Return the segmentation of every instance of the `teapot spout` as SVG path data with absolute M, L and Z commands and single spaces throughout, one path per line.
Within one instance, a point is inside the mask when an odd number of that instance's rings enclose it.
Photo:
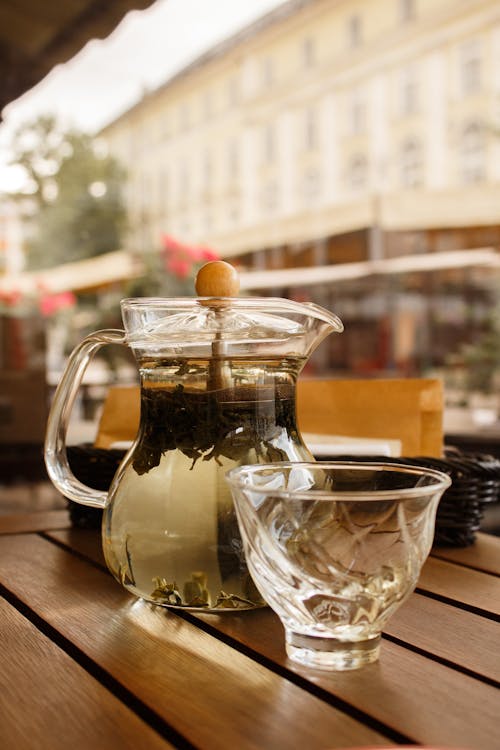
M 313 303 L 299 303 L 306 318 L 304 328 L 304 350 L 303 355 L 308 358 L 324 339 L 332 333 L 339 333 L 343 332 L 344 328 L 343 324 L 339 317 L 327 309 Z

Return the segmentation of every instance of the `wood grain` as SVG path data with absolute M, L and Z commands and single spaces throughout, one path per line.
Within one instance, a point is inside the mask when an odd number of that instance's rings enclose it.
M 4 750 L 30 750 L 46 748 L 52 750 L 86 750 L 91 747 L 106 750 L 148 748 L 152 750 L 166 750 L 173 747 L 125 706 L 14 608 L 0 598 L 0 639 L 2 646 L 0 653 L 0 747 Z
M 28 531 L 47 530 L 48 535 L 69 547 L 87 555 L 95 561 L 104 563 L 104 558 L 101 551 L 100 531 L 96 530 L 90 530 L 71 528 L 68 522 L 64 524 L 64 516 L 57 516 L 67 511 L 54 511 L 46 514 L 29 514 L 29 518 L 25 521 L 16 521 L 16 517 L 9 517 L 12 528 L 16 530 L 16 523 L 20 526 L 20 531 L 24 530 L 22 526 L 26 526 Z M 486 534 L 478 534 L 475 544 L 465 548 L 433 548 L 432 557 L 460 564 L 466 567 L 500 576 L 500 538 Z M 2 533 L 4 519 L 0 518 L 0 533 Z M 50 516 L 48 523 L 43 520 L 44 515 Z M 37 528 L 28 527 L 36 522 Z M 56 521 L 61 518 L 60 524 Z
M 494 689 L 417 654 L 407 653 L 396 644 L 384 642 L 381 663 L 360 672 L 369 687 L 369 701 L 357 683 L 358 675 L 336 675 L 332 686 L 331 679 L 306 672 L 288 662 L 284 651 L 282 626 L 270 610 L 230 616 L 199 615 L 198 619 L 209 625 L 210 629 L 234 639 L 261 655 L 300 674 L 359 709 L 365 711 L 368 704 L 374 717 L 401 732 L 412 731 L 414 741 L 463 745 L 467 737 L 469 747 L 496 748 L 496 720 L 498 695 Z M 415 593 L 389 622 L 385 631 L 411 645 L 493 680 L 498 679 L 500 667 L 496 646 L 499 630 L 497 624 L 483 617 Z M 78 531 L 58 531 L 50 534 L 60 541 L 90 553 L 94 560 L 101 558 L 99 537 Z M 390 700 L 393 693 L 405 695 L 413 710 L 398 716 L 398 704 Z M 481 719 L 476 722 L 469 722 L 474 710 Z M 451 720 L 443 722 L 443 706 Z M 450 565 L 452 573 L 460 572 L 460 566 Z M 380 685 L 380 670 L 383 666 L 384 679 Z M 395 666 L 392 672 L 387 671 L 394 660 Z M 420 675 L 425 673 L 427 682 Z M 385 679 L 390 672 L 391 680 Z
M 500 626 L 491 620 L 476 614 L 464 611 L 422 595 L 413 594 L 394 615 L 383 630 L 388 634 L 429 653 L 494 681 L 500 682 L 500 657 L 495 645 L 500 637 Z
M 475 569 L 498 575 L 500 575 L 500 538 L 495 536 L 482 533 L 478 533 L 474 544 L 463 548 L 439 548 L 437 547 L 432 550 L 432 556 L 460 564 Z
M 284 649 L 283 629 L 277 618 L 267 609 L 230 617 L 200 614 L 196 616 L 210 628 L 215 627 L 221 632 L 276 663 L 281 664 L 360 710 L 369 709 L 371 716 L 400 732 L 404 732 L 415 742 L 431 746 L 445 746 L 475 748 L 479 750 L 498 750 L 498 718 L 499 690 L 493 687 L 396 644 L 383 640 L 380 662 L 358 671 L 339 673 L 331 676 L 311 672 L 287 660 Z M 444 641 L 448 633 L 440 633 Z
M 478 615 L 458 609 L 418 594 L 413 594 L 391 619 L 385 629 L 387 633 L 443 659 L 459 664 L 464 668 L 494 680 L 500 680 L 500 660 L 492 654 L 493 645 L 499 637 L 499 629 L 496 623 Z M 51 532 L 47 536 L 87 557 L 91 560 L 105 566 L 99 533 L 91 530 L 71 529 Z M 500 553 L 500 540 L 498 540 L 498 550 Z M 443 638 L 443 631 L 448 635 Z
M 0 534 L 13 534 L 33 532 L 49 529 L 64 529 L 70 526 L 69 514 L 67 510 L 54 510 L 50 511 L 44 511 L 2 516 L 0 514 Z
M 417 585 L 418 590 L 427 591 L 432 593 L 496 615 L 500 615 L 500 578 L 490 574 L 464 567 L 460 565 L 436 558 L 430 557 L 425 564 Z
M 102 548 L 101 534 L 99 530 L 91 529 L 86 529 L 70 528 L 59 530 L 50 530 L 44 533 L 45 537 L 51 539 L 73 551 L 106 568 L 106 565 Z
M 131 597 L 108 575 L 39 536 L 20 535 L 0 538 L 0 581 L 82 651 L 162 717 L 194 746 L 213 750 L 271 748 L 293 750 L 388 744 L 387 738 L 283 678 L 192 624 L 161 608 L 148 605 Z

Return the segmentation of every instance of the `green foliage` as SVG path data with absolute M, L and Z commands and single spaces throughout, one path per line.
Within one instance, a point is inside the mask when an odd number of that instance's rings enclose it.
M 14 155 L 12 163 L 22 166 L 28 177 L 28 192 L 36 209 L 33 214 L 33 232 L 26 249 L 28 267 L 32 269 L 49 268 L 62 263 L 84 259 L 119 249 L 126 224 L 126 214 L 122 194 L 126 173 L 114 158 L 99 152 L 98 145 L 90 135 L 74 130 L 62 132 L 53 117 L 47 116 L 25 124 L 15 133 L 12 148 Z
M 468 391 L 477 391 L 485 393 L 490 393 L 494 391 L 496 378 L 500 371 L 500 306 L 492 314 L 484 331 L 477 340 L 473 343 L 463 345 L 459 355 L 466 369 L 466 387 Z

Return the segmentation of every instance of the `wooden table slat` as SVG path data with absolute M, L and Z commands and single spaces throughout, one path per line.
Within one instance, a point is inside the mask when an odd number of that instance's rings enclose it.
M 100 565 L 107 570 L 102 547 L 101 535 L 98 530 L 70 528 L 69 529 L 51 530 L 44 532 L 44 536 L 85 557 L 89 560 Z
M 413 594 L 389 621 L 385 628 L 385 632 L 408 643 L 413 646 L 428 650 L 431 654 L 458 664 L 462 667 L 492 680 L 500 680 L 500 660 L 492 650 L 498 631 L 496 624 L 488 619 L 473 613 L 457 609 L 419 594 Z M 101 565 L 105 566 L 99 533 L 91 530 L 70 529 L 47 533 L 48 537 L 82 554 Z M 443 638 L 443 631 L 448 635 Z
M 499 541 L 498 537 L 483 533 L 478 533 L 475 542 L 471 545 L 463 548 L 439 547 L 433 548 L 432 555 L 436 557 L 496 575 L 500 575 L 500 566 Z
M 65 529 L 70 527 L 69 512 L 65 509 L 60 510 L 44 511 L 10 515 L 0 516 L 0 535 L 7 534 L 11 534 L 28 533 L 42 531 L 49 529 Z
M 260 667 L 242 655 L 212 638 L 204 646 L 200 638 L 201 632 L 171 613 L 131 600 L 110 577 L 40 538 L 31 540 L 37 544 L 28 545 L 25 537 L 0 539 L 0 577 L 26 596 L 37 611 L 122 682 L 129 684 L 134 693 L 155 703 L 155 710 L 165 710 L 164 706 L 156 705 L 159 684 L 175 691 L 174 712 L 178 722 L 182 721 L 182 708 L 188 700 L 183 672 L 195 670 L 195 676 L 204 675 L 201 693 L 195 681 L 190 684 L 197 697 L 195 711 L 206 710 L 200 707 L 217 698 L 221 710 L 240 713 L 234 705 L 233 690 L 245 693 L 248 689 L 246 682 Z M 354 673 L 326 674 L 303 669 L 288 662 L 284 652 L 282 626 L 270 610 L 256 612 L 221 616 L 200 614 L 197 619 L 207 622 L 217 635 L 223 632 L 275 663 L 282 665 L 361 711 L 369 707 L 373 718 L 401 733 L 409 732 L 412 740 L 429 744 L 447 743 L 486 750 L 496 734 L 498 708 L 497 693 L 494 688 L 394 643 L 384 641 L 381 662 Z M 54 585 L 54 569 L 78 582 L 72 607 L 76 617 L 69 620 L 59 611 L 70 605 Z M 252 694 L 251 703 L 265 724 L 269 720 L 267 710 L 279 721 L 282 709 L 267 695 L 265 712 L 260 704 L 268 692 L 262 682 L 257 705 Z M 214 696 L 207 698 L 207 666 L 213 671 L 217 686 Z M 15 554 L 22 562 L 21 570 L 11 562 L 13 551 L 7 549 L 8 543 L 18 548 Z M 324 721 L 324 717 L 313 717 L 319 706 L 315 705 L 313 713 L 308 706 L 308 724 Z M 276 746 L 277 737 L 260 736 L 259 741 Z M 298 747 L 305 737 L 298 738 L 296 725 L 289 726 Z M 200 728 L 200 735 L 188 737 L 203 745 L 207 738 Z M 153 673 L 144 674 L 143 665 L 154 659 Z M 476 724 L 469 719 L 476 710 L 481 712 L 482 721 Z M 130 642 L 130 625 L 142 636 Z M 186 728 L 198 725 L 199 717 L 195 712 Z M 116 645 L 122 638 L 126 642 L 117 659 Z M 200 662 L 199 653 L 210 655 L 209 665 Z M 290 747 L 291 736 L 281 733 L 280 740 Z M 33 567 L 37 572 L 37 585 L 30 578 Z M 443 723 L 442 708 L 447 704 L 447 720 Z M 188 644 L 194 663 L 185 655 Z M 220 685 L 226 683 L 226 689 L 220 695 Z M 44 593 L 51 591 L 51 601 Z M 325 704 L 323 710 L 334 711 Z M 151 689 L 153 679 L 158 687 Z
M 431 559 L 435 558 L 458 564 L 476 570 L 500 576 L 500 556 L 498 542 L 498 538 L 487 534 L 478 534 L 475 544 L 465 548 L 433 548 Z M 96 530 L 77 529 L 65 525 L 57 526 L 46 526 L 47 535 L 84 554 L 95 561 L 104 563 L 104 559 L 100 549 L 100 532 Z M 2 533 L 2 528 L 0 519 L 0 533 Z M 99 540 L 97 544 L 95 540 Z
M 118 747 L 131 750 L 146 746 L 152 750 L 166 750 L 173 747 L 113 695 L 7 602 L 0 598 L 0 641 L 2 645 L 0 652 L 0 746 L 5 749 L 30 750 L 43 747 L 58 750 L 77 747 L 94 747 L 100 750 L 114 750 Z
M 384 628 L 384 632 L 414 647 L 482 676 L 489 680 L 500 682 L 500 655 L 496 646 L 499 635 L 498 624 L 482 616 L 456 608 L 415 592 L 393 616 Z
M 136 600 L 125 592 L 110 576 L 39 536 L 4 536 L 0 541 L 0 581 L 83 652 L 164 719 L 192 744 L 213 749 L 270 747 L 285 750 L 389 744 L 386 737 L 290 682 L 171 612 Z
M 399 731 L 404 727 L 413 741 L 432 746 L 447 745 L 485 750 L 496 750 L 498 734 L 498 691 L 493 687 L 436 662 L 395 643 L 383 640 L 380 662 L 357 671 L 338 673 L 332 677 L 318 672 L 313 675 L 305 669 L 286 660 L 283 645 L 283 629 L 277 618 L 267 611 L 262 610 L 229 618 L 201 613 L 196 617 L 212 628 L 214 619 L 219 630 L 249 648 L 254 649 L 275 663 L 282 664 L 354 706 L 361 709 L 367 705 L 375 718 Z M 471 721 L 479 712 L 482 722 Z
M 436 558 L 431 557 L 426 561 L 417 585 L 417 589 L 460 602 L 470 607 L 488 612 L 494 615 L 500 615 L 500 578 L 493 575 L 484 573 Z

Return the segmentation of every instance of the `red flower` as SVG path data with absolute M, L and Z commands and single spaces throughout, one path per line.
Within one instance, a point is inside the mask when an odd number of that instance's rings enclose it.
M 45 316 L 49 316 L 59 311 L 60 310 L 72 308 L 76 303 L 76 297 L 72 292 L 68 291 L 57 294 L 47 294 L 41 297 L 39 304 L 40 312 Z
M 162 235 L 162 241 L 164 248 L 168 252 L 172 252 L 179 249 L 185 247 L 173 237 L 169 235 Z
M 218 260 L 219 256 L 216 251 L 204 246 L 193 246 L 182 243 L 175 238 L 169 235 L 162 235 L 161 240 L 163 247 L 164 262 L 166 270 L 172 273 L 179 278 L 184 279 L 190 275 L 193 269 L 193 264 L 198 264 L 204 261 Z
M 184 279 L 188 277 L 190 273 L 192 265 L 188 261 L 176 258 L 170 258 L 167 264 L 167 270 L 171 271 L 173 274 L 179 278 Z
M 201 258 L 206 261 L 215 261 L 220 259 L 219 254 L 214 250 L 208 247 L 200 247 L 199 249 L 201 253 Z

